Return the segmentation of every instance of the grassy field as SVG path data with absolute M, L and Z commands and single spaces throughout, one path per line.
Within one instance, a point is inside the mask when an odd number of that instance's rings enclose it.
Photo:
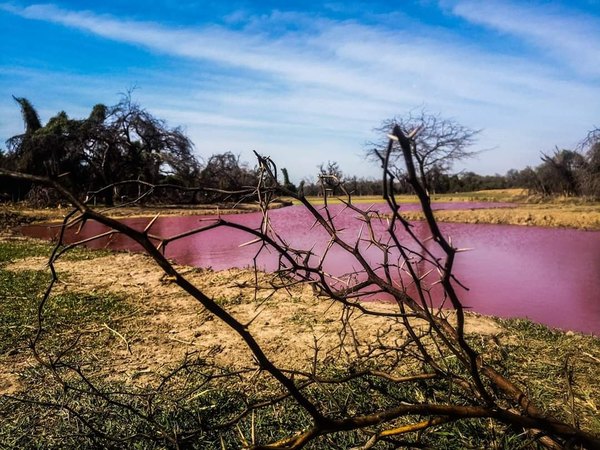
M 50 278 L 45 263 L 51 245 L 22 238 L 6 237 L 0 240 L 0 413 L 0 448 L 128 448 L 147 449 L 172 448 L 166 436 L 173 430 L 196 429 L 190 448 L 236 449 L 252 436 L 264 440 L 279 437 L 309 423 L 306 415 L 290 402 L 281 402 L 241 421 L 238 428 L 215 429 L 216 425 L 238 414 L 247 402 L 257 401 L 278 390 L 266 376 L 257 376 L 251 357 L 240 342 L 176 287 L 163 280 L 149 259 L 141 255 L 76 250 L 57 266 L 61 278 L 44 314 L 44 331 L 40 345 L 43 359 L 62 355 L 69 365 L 61 369 L 72 385 L 67 390 L 32 356 L 29 344 L 37 326 L 37 304 Z M 590 336 L 554 331 L 524 320 L 498 320 L 469 314 L 467 326 L 469 340 L 502 372 L 509 375 L 546 411 L 591 432 L 600 433 L 600 340 Z M 188 268 L 185 275 L 243 320 L 253 317 L 259 304 L 268 311 L 249 327 L 275 361 L 298 369 L 312 366 L 314 336 L 318 336 L 323 353 L 322 374 L 347 374 L 349 369 L 344 358 L 327 359 L 327 349 L 335 347 L 340 331 L 340 308 L 314 297 L 310 289 L 298 289 L 268 297 L 253 297 L 254 274 L 246 271 L 217 272 Z M 332 391 L 325 384 L 312 387 L 309 394 L 333 415 L 341 403 L 352 412 L 366 411 L 404 401 L 419 401 L 435 395 L 439 386 L 426 382 L 408 387 L 376 379 L 364 379 Z M 421 433 L 420 444 L 435 448 L 537 448 L 517 431 L 485 420 L 469 420 Z M 360 432 L 336 434 L 319 439 L 307 449 L 343 449 L 363 443 L 368 437 Z M 355 322 L 356 339 L 367 340 L 380 325 L 379 318 L 362 317 Z M 364 397 L 365 384 L 379 383 L 379 395 Z M 98 391 L 91 391 L 74 367 L 94 382 Z M 567 379 L 571 378 L 574 395 L 572 403 L 568 401 Z M 90 433 L 84 422 L 100 431 L 100 435 Z M 236 371 L 236 377 L 221 377 Z

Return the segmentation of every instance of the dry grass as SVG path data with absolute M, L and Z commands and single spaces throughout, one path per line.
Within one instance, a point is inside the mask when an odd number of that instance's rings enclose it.
M 223 324 L 215 320 L 193 299 L 163 277 L 150 258 L 138 254 L 116 253 L 89 260 L 59 261 L 57 267 L 63 281 L 57 287 L 55 294 L 94 292 L 104 292 L 127 299 L 128 307 L 136 313 L 112 327 L 128 340 L 128 348 L 117 335 L 101 325 L 89 327 L 105 341 L 112 339 L 111 351 L 104 356 L 110 361 L 110 375 L 147 382 L 147 376 L 139 377 L 140 373 L 158 373 L 162 367 L 174 366 L 189 352 L 211 355 L 219 365 L 245 367 L 252 366 L 253 360 L 243 341 Z M 341 319 L 343 310 L 338 303 L 315 297 L 308 286 L 294 288 L 289 292 L 266 289 L 254 292 L 255 275 L 252 271 L 235 269 L 217 272 L 203 269 L 183 268 L 187 278 L 225 307 L 235 317 L 243 323 L 252 322 L 249 329 L 274 361 L 291 369 L 308 370 L 312 363 L 316 345 L 321 360 L 337 360 L 341 357 L 353 358 L 354 346 L 359 341 L 358 350 L 364 350 L 388 324 L 385 318 L 356 315 L 352 322 L 352 331 L 356 341 L 345 341 L 346 348 L 341 348 L 339 337 L 344 331 Z M 469 331 L 485 334 L 499 333 L 500 329 L 492 319 L 471 315 L 467 324 Z M 5 266 L 5 270 L 12 272 L 42 270 L 47 260 L 42 257 L 28 257 Z M 394 312 L 393 304 L 373 303 L 369 308 L 384 312 Z M 396 325 L 397 334 L 389 334 L 388 339 L 394 339 L 403 335 L 400 325 Z M 258 280 L 261 285 L 268 285 L 269 276 L 263 273 Z
M 435 211 L 435 217 L 440 222 L 450 222 L 480 224 L 498 224 L 530 226 L 570 228 L 588 230 L 600 230 L 600 205 L 576 205 L 555 203 L 557 204 L 529 204 L 506 208 L 473 209 L 465 210 L 441 210 Z M 409 220 L 424 220 L 421 212 L 407 211 L 402 214 Z
M 526 191 L 519 189 L 501 189 L 471 192 L 433 195 L 431 200 L 435 203 L 442 202 L 495 202 L 514 203 L 514 207 L 504 208 L 445 210 L 436 210 L 436 218 L 441 222 L 524 225 L 525 226 L 560 227 L 590 230 L 600 230 L 600 203 L 587 201 L 583 199 L 570 197 L 544 198 L 528 196 Z M 184 215 L 207 215 L 244 213 L 258 210 L 258 205 L 254 204 L 202 205 L 189 206 L 175 205 L 117 208 L 109 211 L 109 215 L 116 218 L 135 217 L 152 217 L 159 213 L 163 216 Z M 59 221 L 71 210 L 67 207 L 47 208 L 31 208 L 20 205 L 3 205 L 0 209 L 0 228 L 13 227 L 22 223 Z M 385 202 L 380 196 L 357 196 L 352 199 L 354 204 L 375 204 Z M 400 195 L 396 197 L 400 204 L 417 203 L 416 195 Z M 402 213 L 410 220 L 422 220 L 421 212 L 407 211 Z M 281 203 L 274 203 L 273 207 L 277 208 L 290 204 L 300 204 L 297 200 L 283 198 Z M 307 197 L 315 205 L 323 204 L 322 197 Z M 340 204 L 343 200 L 333 197 L 328 200 L 329 204 Z
M 469 192 L 441 194 L 434 194 L 431 196 L 432 202 L 510 202 L 515 202 L 526 201 L 527 197 L 527 192 L 522 189 L 497 189 L 495 190 L 489 190 Z M 380 195 L 373 195 L 369 196 L 352 196 L 353 203 L 361 204 L 366 203 L 383 203 L 385 200 Z M 400 203 L 419 203 L 418 197 L 414 195 L 402 194 L 396 196 L 396 200 Z M 308 196 L 307 198 L 310 202 L 318 205 L 323 204 L 323 198 L 320 196 Z M 338 204 L 342 203 L 342 197 L 330 197 L 327 203 L 334 204 Z M 300 204 L 300 202 L 291 198 L 284 198 L 294 204 Z
M 163 205 L 118 207 L 109 209 L 98 207 L 99 212 L 106 211 L 107 216 L 115 218 L 146 217 L 152 217 L 158 214 L 163 216 L 237 214 L 255 211 L 260 211 L 258 203 L 241 203 L 239 204 L 229 204 L 217 205 L 213 204 L 203 205 Z M 22 204 L 5 204 L 0 206 L 0 227 L 14 226 L 20 223 L 35 223 L 61 221 L 73 208 L 60 205 L 56 207 L 42 208 L 35 208 Z M 274 202 L 270 207 L 274 208 L 285 207 L 288 203 Z
M 491 202 L 514 203 L 513 207 L 502 208 L 466 209 L 455 210 L 449 209 L 435 211 L 436 219 L 440 222 L 448 222 L 482 224 L 500 224 L 530 226 L 571 228 L 587 230 L 600 230 L 600 203 L 587 201 L 580 198 L 566 197 L 546 198 L 529 196 L 525 190 L 519 189 L 500 189 L 471 192 L 432 195 L 432 203 L 451 202 Z M 363 197 L 354 197 L 352 201 L 357 204 L 380 203 L 384 201 L 380 196 L 365 196 Z M 397 200 L 400 204 L 417 203 L 417 197 L 410 195 L 398 195 Z M 418 211 L 404 211 L 403 215 L 409 220 L 423 220 L 423 214 Z M 316 204 L 323 204 L 323 199 L 319 197 L 309 197 L 310 201 Z M 327 201 L 331 204 L 338 204 L 343 201 L 339 198 L 331 198 Z
M 564 421 L 595 433 L 600 433 L 600 338 L 569 332 L 562 332 L 522 319 L 498 320 L 498 323 L 506 330 L 498 339 L 504 345 L 500 365 L 504 367 L 511 378 L 521 384 L 530 398 L 535 402 L 543 405 L 548 412 Z

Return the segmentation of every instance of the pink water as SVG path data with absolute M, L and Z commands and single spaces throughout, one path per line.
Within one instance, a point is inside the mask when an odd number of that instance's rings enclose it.
M 457 255 L 455 274 L 470 290 L 459 289 L 459 296 L 466 307 L 479 313 L 507 317 L 523 317 L 554 327 L 587 333 L 600 334 L 600 233 L 575 230 L 496 225 L 440 224 L 444 234 L 451 237 L 455 247 L 474 249 Z M 254 238 L 245 232 L 229 228 L 218 228 L 168 245 L 166 255 L 181 264 L 220 269 L 251 266 L 259 245 L 239 246 Z M 302 207 L 289 207 L 269 212 L 273 226 L 294 248 L 314 249 L 316 255 L 323 254 L 328 238 L 324 232 L 311 227 L 314 221 Z M 160 218 L 151 229 L 153 234 L 167 237 L 210 223 L 206 221 L 215 217 L 186 216 Z M 330 208 L 337 226 L 344 229 L 340 235 L 352 243 L 358 234 L 360 224 L 355 214 L 336 204 Z M 337 275 L 349 272 L 357 267 L 356 260 L 337 246 L 326 255 L 325 269 Z M 260 214 L 253 213 L 223 217 L 229 221 L 252 227 L 260 226 Z M 275 269 L 278 255 L 272 250 L 262 252 L 258 259 L 258 265 L 265 270 Z M 58 231 L 41 225 L 23 228 L 25 235 L 50 238 Z M 110 248 L 136 250 L 135 244 L 121 236 L 115 236 L 110 243 Z M 361 246 L 369 261 L 377 262 L 381 254 L 376 248 Z M 97 233 L 103 229 L 97 224 L 91 223 L 84 228 L 79 238 Z M 127 219 L 127 223 L 138 229 L 144 229 L 149 219 Z M 416 222 L 414 226 L 415 233 L 423 238 L 428 237 L 424 223 Z M 461 208 L 490 207 L 483 204 L 464 203 L 451 205 L 453 209 Z M 384 233 L 385 224 L 381 223 L 374 228 L 377 234 Z M 92 243 L 93 247 L 106 246 L 105 240 Z M 405 205 L 403 209 L 413 209 L 413 205 Z M 437 204 L 438 209 L 449 206 Z M 430 240 L 428 246 L 435 246 Z M 385 209 L 381 204 L 377 209 Z

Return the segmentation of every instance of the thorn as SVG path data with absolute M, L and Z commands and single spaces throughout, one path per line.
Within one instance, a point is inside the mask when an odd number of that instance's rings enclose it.
M 426 272 L 426 273 L 419 277 L 418 276 L 419 281 L 421 281 L 426 277 L 432 272 L 433 272 L 434 269 L 430 269 L 430 270 Z
M 87 218 L 83 218 L 83 219 L 80 223 L 75 233 L 77 236 L 80 233 L 83 227 L 87 221 Z
M 362 222 L 360 227 L 359 230 L 357 238 L 357 241 L 360 241 L 362 237 L 363 232 L 365 224 L 366 223 Z
M 154 216 L 145 228 L 143 232 L 145 234 L 149 231 L 152 226 L 159 217 L 160 216 L 160 212 Z
M 257 238 L 255 239 L 254 239 L 245 243 L 240 244 L 238 247 L 239 248 L 240 248 L 254 244 L 262 241 L 262 239 L 261 238 Z
M 410 139 L 414 139 L 425 127 L 424 124 L 421 124 L 410 132 L 407 137 Z
M 239 431 L 240 439 L 245 447 L 249 447 L 249 444 L 246 439 L 239 425 L 239 424 L 236 425 L 238 433 Z

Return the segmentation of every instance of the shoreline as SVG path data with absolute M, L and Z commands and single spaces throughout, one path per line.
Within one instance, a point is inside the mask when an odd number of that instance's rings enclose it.
M 245 203 L 234 205 L 227 204 L 221 205 L 210 204 L 204 205 L 166 205 L 115 207 L 107 208 L 94 208 L 112 218 L 151 218 L 159 214 L 163 216 L 217 215 L 245 214 L 260 211 L 260 205 Z M 50 208 L 36 208 L 15 204 L 0 205 L 0 229 L 9 229 L 16 226 L 34 224 L 53 223 L 62 221 L 66 215 L 74 209 L 70 207 L 62 206 Z M 292 205 L 288 201 L 272 202 L 270 209 L 277 209 Z
M 434 210 L 435 219 L 441 223 L 487 224 L 570 229 L 588 231 L 600 231 L 600 206 L 583 206 L 571 205 L 561 208 L 553 204 L 520 204 L 513 207 L 469 209 L 457 210 L 448 209 L 440 210 Z M 419 211 L 404 211 L 403 216 L 408 220 L 424 220 L 423 214 Z
M 228 284 L 239 287 L 239 291 L 234 297 L 239 298 L 243 290 L 253 283 L 255 278 L 255 271 L 250 268 L 233 268 L 216 270 L 212 268 L 205 268 L 174 263 L 174 266 L 187 274 L 193 274 L 192 279 L 198 280 L 197 274 L 209 275 L 218 281 L 212 280 L 202 285 L 212 294 L 220 291 Z M 100 261 L 104 258 L 114 259 L 116 263 L 111 263 L 111 273 L 116 277 L 119 270 L 126 271 L 137 267 L 141 272 L 148 274 L 151 268 L 160 273 L 160 269 L 146 253 L 126 250 L 100 249 L 90 249 L 86 247 L 77 247 L 77 250 L 90 255 L 84 259 Z M 472 318 L 489 320 L 494 322 L 511 321 L 521 321 L 528 322 L 547 329 L 552 332 L 567 333 L 600 339 L 600 334 L 588 333 L 575 330 L 569 330 L 551 326 L 522 317 L 504 317 L 480 313 L 465 308 L 464 313 Z M 0 233 L 0 243 L 18 243 L 26 246 L 30 245 L 34 247 L 48 247 L 48 256 L 55 243 L 44 239 L 31 237 L 12 232 Z M 37 257 L 33 258 L 25 256 L 17 259 L 24 261 L 15 265 L 11 262 L 8 267 L 15 267 L 19 270 L 38 270 L 47 268 L 47 257 Z M 386 300 L 376 299 L 369 299 L 366 304 L 380 308 L 384 311 L 394 307 L 394 304 Z M 297 295 L 304 300 L 321 298 L 313 293 L 312 289 L 303 289 L 309 285 L 300 289 L 301 293 Z M 97 286 L 93 280 L 90 284 L 93 290 L 108 286 L 111 291 L 114 287 L 105 283 Z M 128 289 L 122 289 L 126 284 L 116 288 L 115 292 L 119 293 L 132 294 Z M 272 275 L 270 272 L 258 271 L 259 279 L 263 279 Z M 78 276 L 85 277 L 92 276 L 88 269 L 78 273 Z M 452 316 L 454 309 L 442 309 Z M 72 270 L 75 265 L 67 264 L 67 271 Z M 120 266 L 121 260 L 126 260 L 129 262 Z M 79 262 L 79 258 L 75 258 L 74 262 Z M 249 279 L 246 281 L 239 281 L 245 278 Z M 0 268 L 3 264 L 0 260 Z
M 562 228 L 593 231 L 600 231 L 600 205 L 596 204 L 582 205 L 553 203 L 531 204 L 515 203 L 515 206 L 507 206 L 499 208 L 441 209 L 433 211 L 439 223 L 494 224 L 524 226 L 533 226 L 549 228 Z M 190 207 L 178 205 L 115 208 L 107 211 L 107 215 L 114 218 L 152 218 L 158 214 L 163 217 L 201 215 L 226 215 L 250 213 L 260 211 L 259 204 L 244 204 L 234 207 L 211 205 Z M 1 205 L 0 210 L 0 229 L 9 229 L 24 225 L 60 222 L 71 209 L 66 207 L 52 208 L 28 208 L 18 205 Z M 421 211 L 401 211 L 402 216 L 411 222 L 425 219 Z M 290 202 L 274 203 L 270 209 L 278 209 L 290 206 Z

